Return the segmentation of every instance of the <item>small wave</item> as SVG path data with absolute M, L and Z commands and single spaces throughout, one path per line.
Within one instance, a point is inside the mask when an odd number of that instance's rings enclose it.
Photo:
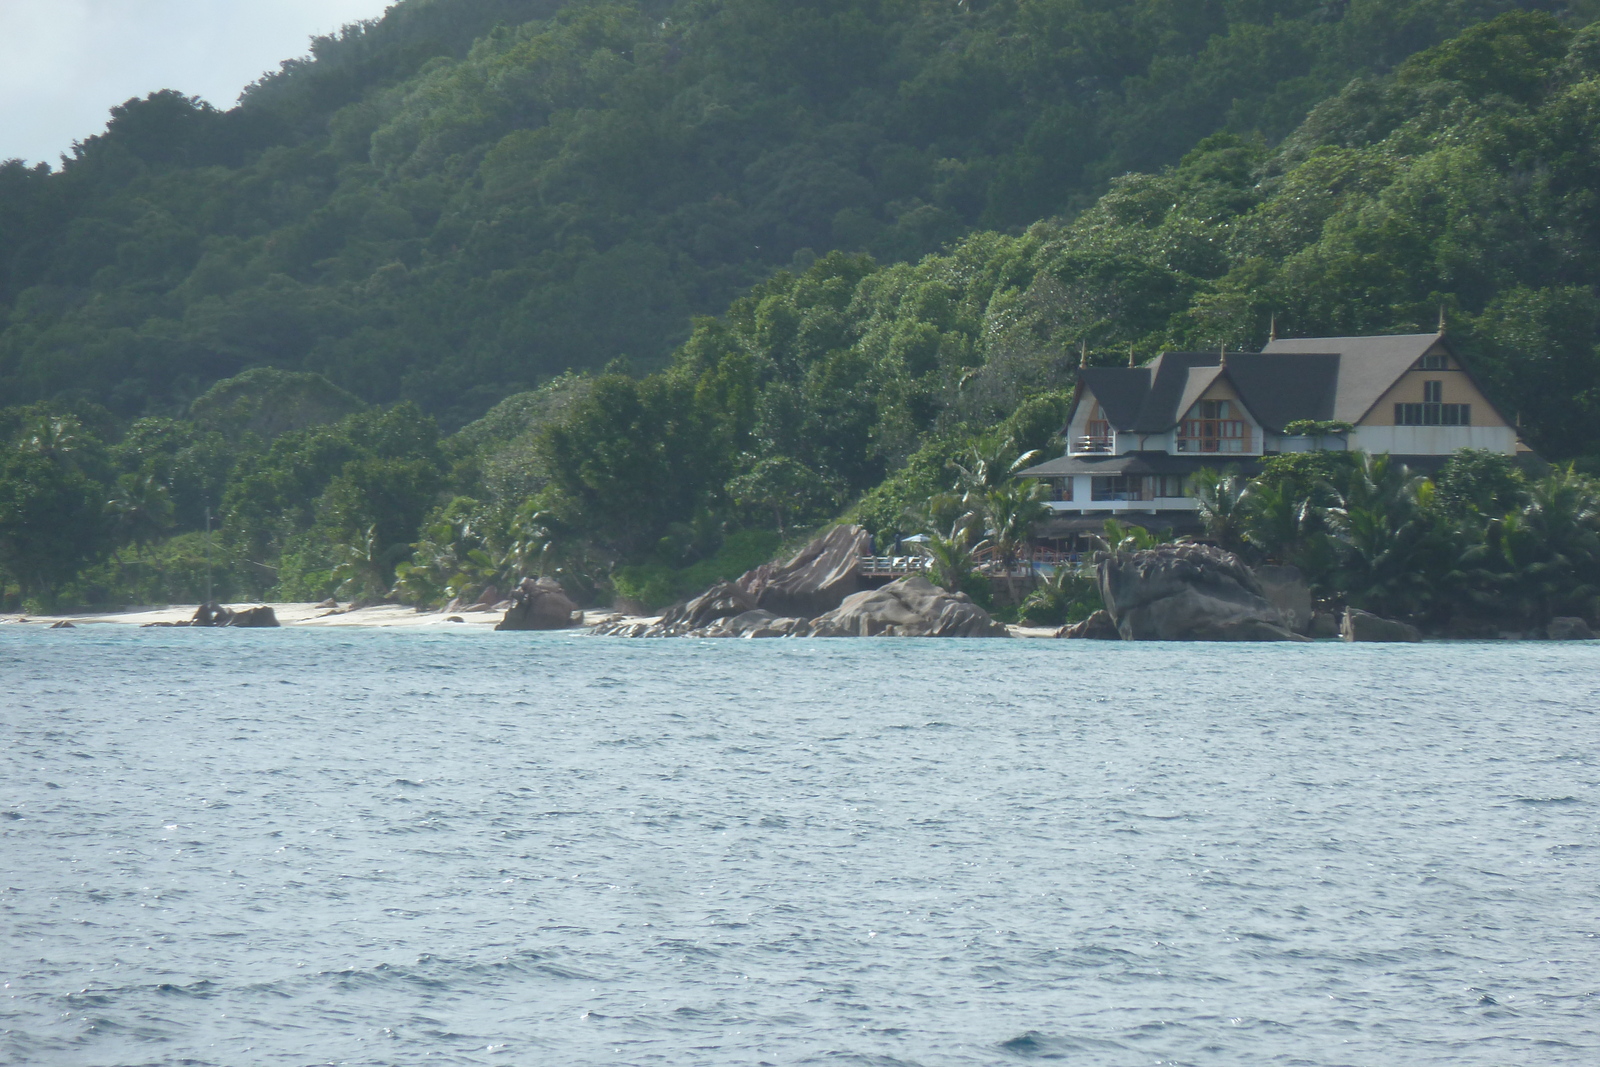
M 998 1047 L 1003 1051 L 1022 1058 L 1050 1060 L 1066 1059 L 1070 1055 L 1099 1051 L 1128 1051 L 1128 1046 L 1112 1040 L 1085 1036 L 1054 1036 L 1031 1030 L 1019 1036 L 1000 1043 Z
M 1513 797 L 1514 803 L 1533 805 L 1569 805 L 1583 803 L 1580 799 L 1571 795 L 1556 797 Z

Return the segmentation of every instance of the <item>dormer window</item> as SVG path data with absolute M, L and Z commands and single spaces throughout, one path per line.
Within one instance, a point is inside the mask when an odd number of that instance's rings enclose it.
M 1178 426 L 1177 451 L 1182 452 L 1215 453 L 1240 453 L 1252 451 L 1250 425 L 1243 419 L 1236 403 L 1229 400 L 1201 400 L 1196 403 Z

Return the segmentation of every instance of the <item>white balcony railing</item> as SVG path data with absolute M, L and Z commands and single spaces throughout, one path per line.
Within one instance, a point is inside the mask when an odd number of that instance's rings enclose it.
M 1076 455 L 1093 454 L 1111 454 L 1114 450 L 1114 436 L 1079 436 L 1072 439 L 1070 453 Z

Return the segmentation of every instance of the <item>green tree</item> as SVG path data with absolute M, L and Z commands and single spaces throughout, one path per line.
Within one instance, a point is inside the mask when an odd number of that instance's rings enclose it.
M 65 451 L 59 440 L 53 450 L 39 450 L 30 442 L 21 447 L 0 448 L 0 566 L 16 582 L 21 598 L 37 597 L 44 605 L 52 605 L 60 588 L 109 551 L 111 544 L 110 526 L 104 519 L 105 486 L 63 459 Z

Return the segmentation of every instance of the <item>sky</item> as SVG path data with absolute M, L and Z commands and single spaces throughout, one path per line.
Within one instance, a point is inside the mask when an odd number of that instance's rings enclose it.
M 392 0 L 0 0 L 0 159 L 19 158 L 56 165 L 74 142 L 103 131 L 111 107 L 160 89 L 176 89 L 225 109 L 232 106 L 243 88 L 286 59 L 307 55 L 309 38 L 361 19 L 380 16 Z

